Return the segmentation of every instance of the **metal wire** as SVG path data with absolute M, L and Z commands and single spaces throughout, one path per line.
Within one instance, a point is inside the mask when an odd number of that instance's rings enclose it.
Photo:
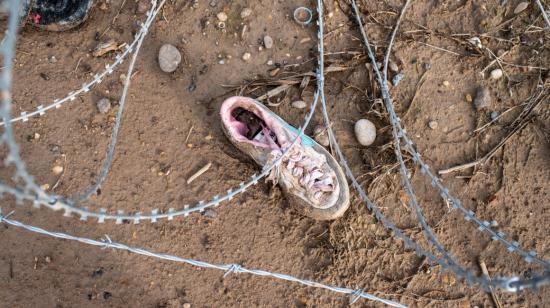
M 12 188 L 0 182 L 0 194 L 5 193 L 13 194 L 17 201 L 29 200 L 36 206 L 42 205 L 55 210 L 64 210 L 67 217 L 76 214 L 82 218 L 95 217 L 100 222 L 107 220 L 113 220 L 119 223 L 126 219 L 138 224 L 142 219 L 154 222 L 162 218 L 172 219 L 177 216 L 188 214 L 195 211 L 201 211 L 210 206 L 215 206 L 254 185 L 276 166 L 303 134 L 312 117 L 319 99 L 323 109 L 323 116 L 326 123 L 330 123 L 326 109 L 324 91 L 323 12 L 322 1 L 318 1 L 319 27 L 319 67 L 317 71 L 317 88 L 311 108 L 297 137 L 279 159 L 270 166 L 266 166 L 259 176 L 253 175 L 250 181 L 241 184 L 237 191 L 229 190 L 225 196 L 216 196 L 209 202 L 202 201 L 193 207 L 185 206 L 180 210 L 169 209 L 167 213 L 161 213 L 157 210 L 153 210 L 150 215 L 138 213 L 131 215 L 124 215 L 120 210 L 115 214 L 107 214 L 104 209 L 97 212 L 73 205 L 77 202 L 86 199 L 97 189 L 105 177 L 112 159 L 121 122 L 123 105 L 119 110 L 115 127 L 107 153 L 107 157 L 98 181 L 72 204 L 68 204 L 64 199 L 58 196 L 50 196 L 40 189 L 26 170 L 24 162 L 20 159 L 17 145 L 14 140 L 10 117 L 11 103 L 11 78 L 14 44 L 17 25 L 10 16 L 7 35 L 0 48 L 5 63 L 0 80 L 0 90 L 2 94 L 2 103 L 0 114 L 4 121 L 5 129 L 0 141 L 7 144 L 9 149 L 5 164 L 13 164 L 16 168 L 15 179 L 24 181 L 25 188 Z M 384 62 L 384 77 L 383 81 L 377 67 L 375 57 L 371 50 L 354 0 L 351 1 L 370 58 L 382 91 L 384 101 L 390 115 L 396 151 L 405 185 L 418 218 L 430 242 L 443 256 L 439 258 L 424 249 L 405 235 L 403 231 L 387 220 L 368 198 L 352 174 L 337 143 L 330 125 L 327 124 L 329 135 L 344 168 L 352 180 L 353 187 L 357 189 L 361 198 L 380 220 L 420 256 L 426 256 L 431 263 L 437 263 L 445 270 L 451 270 L 471 283 L 476 282 L 486 288 L 490 286 L 502 288 L 508 291 L 516 291 L 526 288 L 536 288 L 550 282 L 550 273 L 522 280 L 516 277 L 495 278 L 490 281 L 476 276 L 456 263 L 443 248 L 425 221 L 410 184 L 401 154 L 400 145 L 401 139 L 405 144 L 405 149 L 412 153 L 414 161 L 420 165 L 422 170 L 432 181 L 432 185 L 439 189 L 443 197 L 451 201 L 454 207 L 462 211 L 465 218 L 476 224 L 480 230 L 491 235 L 493 239 L 505 244 L 509 250 L 521 255 L 529 262 L 534 261 L 548 269 L 549 262 L 536 258 L 536 253 L 523 251 L 517 242 L 506 240 L 503 233 L 490 230 L 489 223 L 477 219 L 472 211 L 465 209 L 456 198 L 450 195 L 449 191 L 429 169 L 414 148 L 412 142 L 402 127 L 393 107 L 385 81 L 387 77 L 387 70 L 389 55 L 399 24 L 394 28 Z M 151 10 L 145 23 L 135 40 L 137 48 L 129 69 L 133 69 L 141 44 L 154 17 L 162 5 L 156 11 Z M 238 272 L 243 268 L 234 264 L 224 270 Z M 122 98 L 125 98 L 131 74 L 128 74 Z M 11 14 L 15 6 L 16 0 L 10 0 Z M 411 1 L 407 0 L 399 20 Z M 345 289 L 353 292 L 347 294 L 360 294 L 358 290 Z M 67 96 L 74 98 L 78 94 L 74 93 Z M 25 228 L 31 231 L 46 230 Z M 547 17 L 543 8 L 542 12 L 547 22 Z M 57 234 L 38 232 L 48 235 Z M 106 73 L 111 70 L 106 66 Z M 128 54 L 132 50 L 127 49 Z M 30 228 L 36 227 L 25 225 Z
M 542 3 L 541 0 L 535 0 L 541 12 L 541 16 L 542 15 L 548 29 L 549 31 L 550 29 L 550 20 Z
M 113 242 L 110 237 L 106 236 L 104 240 L 100 241 L 92 239 L 70 235 L 65 233 L 48 231 L 38 227 L 25 224 L 16 220 L 9 219 L 10 214 L 3 216 L 0 210 L 0 222 L 5 224 L 24 229 L 28 231 L 56 238 L 79 242 L 85 244 L 103 248 L 112 248 L 150 257 L 187 264 L 198 267 L 226 271 L 224 277 L 231 273 L 243 273 L 297 283 L 311 287 L 325 289 L 334 292 L 346 294 L 382 303 L 394 307 L 406 307 L 400 303 L 379 297 L 365 292 L 361 290 L 357 290 L 329 285 L 314 281 L 299 278 L 286 274 L 259 269 L 250 269 L 237 264 L 215 264 L 203 261 L 178 257 L 173 255 L 155 252 L 141 248 L 131 247 L 121 243 Z

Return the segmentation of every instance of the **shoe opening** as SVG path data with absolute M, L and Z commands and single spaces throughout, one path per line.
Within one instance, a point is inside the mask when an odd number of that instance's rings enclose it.
M 239 134 L 251 141 L 255 143 L 259 143 L 270 148 L 281 148 L 276 135 L 265 121 L 259 116 L 253 112 L 241 107 L 237 107 L 231 111 L 231 116 L 235 119 L 234 126 Z

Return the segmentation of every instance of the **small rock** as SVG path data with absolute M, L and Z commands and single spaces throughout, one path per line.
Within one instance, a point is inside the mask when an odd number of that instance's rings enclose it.
M 492 121 L 495 121 L 498 117 L 499 116 L 498 112 L 494 111 L 490 113 L 490 117 Z
M 46 184 L 41 185 L 40 188 L 44 191 L 45 191 L 49 190 L 50 186 L 47 182 Z
M 227 21 L 228 17 L 226 13 L 222 12 L 221 12 L 216 15 L 219 21 L 223 22 Z
M 45 256 L 45 262 L 47 263 L 51 263 L 51 257 L 49 256 Z
M 492 102 L 491 97 L 490 91 L 486 88 L 480 87 L 477 91 L 476 97 L 475 97 L 474 101 L 474 105 L 477 110 L 480 110 L 485 109 L 490 107 Z
M 56 57 L 54 56 L 50 56 L 48 59 L 49 63 L 56 63 L 58 61 Z
M 319 125 L 314 128 L 313 135 L 314 140 L 316 141 L 323 146 L 327 147 L 328 146 L 330 145 L 330 142 L 327 130 L 324 126 Z
M 429 127 L 433 130 L 437 129 L 438 125 L 438 122 L 434 121 L 430 121 L 428 124 Z
M 178 49 L 174 46 L 170 44 L 164 44 L 159 51 L 158 59 L 161 70 L 167 73 L 171 73 L 175 71 L 180 63 L 182 58 L 181 54 Z
M 389 69 L 394 72 L 398 72 L 399 71 L 399 67 L 398 66 L 395 62 L 391 61 L 389 61 Z
M 203 216 L 210 218 L 216 218 L 217 216 L 216 212 L 210 209 L 208 209 L 204 211 Z
M 471 95 L 470 94 L 466 94 L 466 97 L 465 98 L 468 103 L 472 103 L 473 101 L 473 99 Z
M 96 104 L 98 111 L 103 114 L 108 112 L 109 111 L 111 107 L 111 103 L 109 99 L 105 98 L 101 98 Z
M 374 124 L 370 121 L 366 119 L 361 119 L 355 123 L 355 127 L 354 128 L 356 137 L 359 143 L 364 146 L 368 146 L 372 144 L 375 140 L 376 136 L 376 128 Z
M 211 0 L 210 2 L 209 0 L 209 5 L 212 7 L 216 7 L 217 5 L 217 0 Z
M 266 49 L 270 49 L 272 48 L 274 43 L 272 38 L 270 36 L 266 35 L 263 39 L 264 45 Z
M 483 47 L 481 41 L 479 37 L 473 37 L 469 39 L 468 38 L 468 42 L 474 46 L 478 48 L 482 48 Z
M 121 84 L 124 84 L 126 81 L 126 77 L 128 77 L 124 74 L 122 74 L 119 76 L 119 80 Z
M 291 103 L 292 107 L 299 109 L 303 109 L 303 108 L 307 107 L 307 103 L 305 101 L 299 100 L 297 101 L 295 101 Z
M 252 12 L 253 11 L 249 8 L 245 8 L 241 11 L 240 15 L 242 19 L 244 19 L 250 16 L 251 16 Z
M 65 169 L 61 166 L 55 166 L 52 168 L 52 172 L 56 175 L 60 175 L 63 171 Z
M 445 81 L 444 80 L 442 84 L 444 85 L 442 86 L 449 87 L 450 86 L 450 82 L 446 80 Z
M 496 80 L 501 78 L 503 75 L 503 71 L 500 69 L 495 69 L 493 70 L 492 70 L 490 74 L 492 79 Z
M 247 52 L 243 54 L 242 59 L 245 61 L 249 61 L 251 58 L 251 54 Z
M 529 3 L 528 1 L 524 1 L 524 2 L 519 3 L 514 10 L 514 14 L 518 14 L 525 10 L 529 5 Z
M 38 133 L 34 133 L 33 139 L 36 140 L 40 139 L 41 135 Z
M 266 64 L 270 66 L 271 66 L 275 63 L 271 60 L 268 60 Z
M 183 306 L 183 308 L 191 308 L 191 304 L 189 303 L 184 303 Z

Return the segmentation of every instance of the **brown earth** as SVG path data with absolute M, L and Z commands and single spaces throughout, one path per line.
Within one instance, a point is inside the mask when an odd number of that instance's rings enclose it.
M 307 1 L 211 1 L 199 1 L 196 9 L 187 1 L 169 1 L 154 23 L 144 43 L 132 81 L 114 161 L 100 193 L 86 204 L 89 208 L 146 212 L 156 208 L 181 207 L 225 192 L 258 171 L 258 167 L 243 159 L 222 134 L 217 109 L 224 98 L 240 92 L 222 85 L 242 85 L 251 80 L 275 80 L 314 70 L 316 59 L 316 28 L 302 28 L 291 19 L 294 7 L 315 4 Z M 46 210 L 31 210 L 30 205 L 15 206 L 9 198 L 2 206 L 4 211 L 16 209 L 13 218 L 51 230 L 98 239 L 107 234 L 115 241 L 160 252 L 217 263 L 237 263 L 370 292 L 412 306 L 459 307 L 494 307 L 491 296 L 418 257 L 378 223 L 355 193 L 346 216 L 333 222 L 319 222 L 298 215 L 288 206 L 279 189 L 261 182 L 257 187 L 204 215 L 197 214 L 167 222 L 140 225 L 85 222 Z M 414 1 L 406 15 L 391 58 L 406 78 L 391 89 L 398 113 L 426 161 L 436 171 L 472 161 L 484 155 L 504 137 L 529 96 L 548 83 L 550 37 L 533 2 L 522 14 L 512 14 L 519 1 L 441 1 Z M 0 227 L 0 307 L 182 307 L 185 302 L 194 307 L 239 307 L 262 306 L 289 307 L 348 306 L 350 297 L 279 281 L 235 273 L 224 278 L 223 273 L 41 236 L 10 227 Z M 396 170 L 386 112 L 376 100 L 380 95 L 375 87 L 347 1 L 326 2 L 326 63 L 346 70 L 326 75 L 329 110 L 338 139 L 355 174 L 385 214 L 415 240 L 427 244 Z M 482 219 L 498 221 L 497 228 L 549 260 L 550 182 L 550 112 L 547 100 L 538 106 L 526 127 L 510 138 L 488 163 L 443 176 L 445 184 Z M 49 33 L 25 26 L 18 39 L 13 110 L 15 115 L 66 95 L 114 60 L 115 52 L 102 57 L 92 57 L 92 50 L 102 41 L 130 42 L 138 20 L 145 18 L 134 1 L 113 0 L 96 3 L 88 21 L 77 29 L 61 33 Z M 50 184 L 50 194 L 71 195 L 93 183 L 111 135 L 117 107 L 101 115 L 94 104 L 103 96 L 118 101 L 122 86 L 120 79 L 128 63 L 86 95 L 42 117 L 14 125 L 23 158 L 39 184 Z M 480 275 L 479 261 L 486 263 L 490 274 L 529 277 L 542 269 L 511 254 L 449 208 L 409 160 L 415 191 L 427 219 L 449 252 Z M 381 60 L 403 2 L 391 0 L 362 2 L 361 7 L 368 34 Z M 550 294 L 547 288 L 515 294 L 495 292 L 505 306 L 550 307 Z M 158 48 L 167 42 L 177 46 L 184 55 L 184 63 L 172 74 L 162 73 L 157 62 Z M 369 118 L 380 128 L 374 146 L 360 147 L 353 135 L 353 123 L 360 118 Z M 272 110 L 298 127 L 307 111 L 292 108 L 289 103 L 301 97 L 297 85 Z M 467 39 L 480 35 L 483 46 L 503 56 L 505 76 L 495 81 L 488 77 L 496 65 L 479 74 L 493 60 L 487 53 L 468 44 Z M 477 112 L 466 96 L 475 97 L 478 86 L 489 88 L 493 102 L 489 109 Z M 502 113 L 513 108 L 494 124 L 476 136 L 473 130 L 488 122 L 490 111 Z M 211 169 L 188 186 L 186 179 L 209 161 L 213 164 Z M 260 96 L 273 87 L 240 87 L 243 95 Z M 229 16 L 225 33 L 216 27 L 216 14 L 222 10 Z M 270 35 L 275 41 L 274 48 L 260 50 L 262 36 Z M 53 190 L 58 177 L 50 171 L 55 165 L 64 165 L 64 175 Z M 270 76 L 269 59 L 282 67 L 276 76 Z M 244 21 L 239 16 L 243 7 L 250 7 L 254 13 Z M 379 305 L 362 299 L 354 305 L 369 307 Z M 319 111 L 307 132 L 322 121 Z M 241 58 L 246 51 L 252 54 L 247 63 Z M 428 127 L 430 120 L 438 123 L 436 130 Z M 248 30 L 244 38 L 240 35 L 244 24 Z M 314 90 L 314 79 L 305 91 Z

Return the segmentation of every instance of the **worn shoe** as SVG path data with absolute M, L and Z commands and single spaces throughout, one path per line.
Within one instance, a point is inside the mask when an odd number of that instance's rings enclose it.
M 90 10 L 93 5 L 93 0 L 35 0 L 30 13 L 31 23 L 35 26 L 39 28 L 51 31 L 63 31 L 68 30 L 77 26 L 84 22 L 87 18 Z
M 309 137 L 304 135 L 291 149 L 289 153 L 281 160 L 280 164 L 273 168 L 267 179 L 281 186 L 291 205 L 304 215 L 320 220 L 331 220 L 342 216 L 349 206 L 350 201 L 348 185 L 345 176 L 337 162 L 327 150 Z M 231 142 L 239 149 L 250 156 L 261 166 L 271 165 L 288 147 L 298 134 L 298 130 L 287 123 L 259 102 L 247 97 L 231 97 L 223 102 L 220 112 L 224 132 Z

